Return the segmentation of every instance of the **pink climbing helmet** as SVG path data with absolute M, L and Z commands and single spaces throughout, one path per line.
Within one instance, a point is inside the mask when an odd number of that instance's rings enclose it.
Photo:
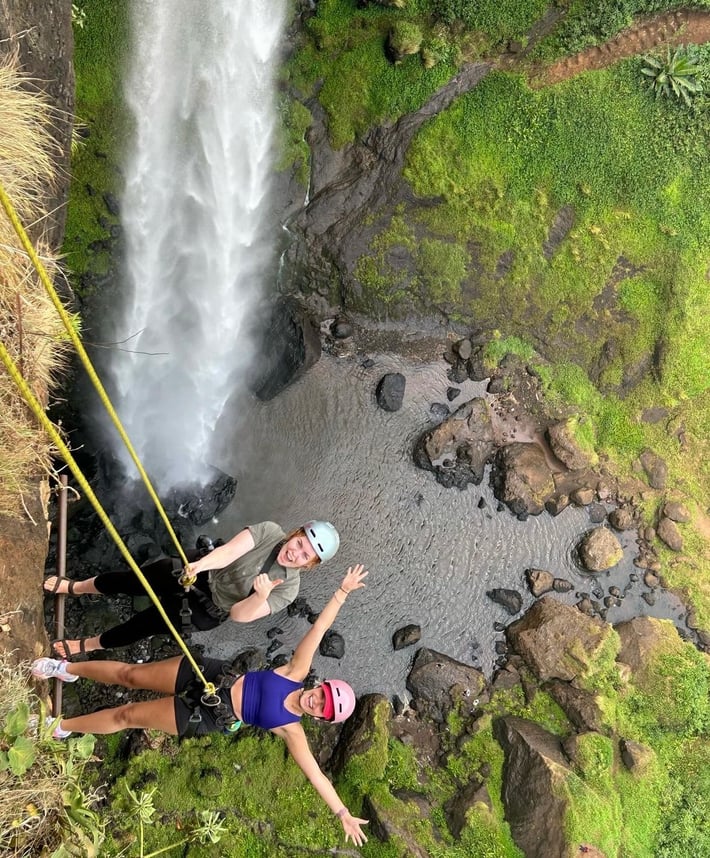
M 356 700 L 354 692 L 349 684 L 342 680 L 330 679 L 322 682 L 325 698 L 325 702 L 323 714 L 324 719 L 336 723 L 344 721 L 352 714 L 355 708 Z

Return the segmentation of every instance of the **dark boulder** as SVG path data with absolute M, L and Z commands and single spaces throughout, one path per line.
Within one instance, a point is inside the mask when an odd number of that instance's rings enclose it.
M 418 643 L 421 638 L 421 626 L 414 624 L 410 624 L 397 630 L 393 635 L 392 641 L 394 650 L 397 651 Z
M 322 656 L 330 658 L 341 659 L 345 651 L 345 644 L 342 635 L 330 629 L 325 634 L 319 646 L 319 651 Z
M 417 712 L 425 715 L 440 723 L 444 722 L 448 713 L 458 708 L 464 717 L 470 717 L 487 698 L 485 675 L 471 666 L 429 649 L 423 648 L 416 653 L 412 669 L 408 675 L 406 685 L 416 702 Z
M 424 433 L 415 444 L 414 461 L 419 467 L 432 471 L 443 486 L 462 488 L 471 483 L 478 485 L 482 481 L 486 464 L 490 461 L 495 451 L 493 428 L 487 404 L 482 398 L 476 398 L 461 406 L 438 426 Z
M 490 599 L 503 607 L 511 615 L 518 614 L 522 607 L 522 596 L 516 590 L 501 588 L 495 588 L 486 592 Z
M 396 412 L 402 407 L 406 384 L 406 379 L 404 375 L 400 373 L 387 373 L 380 380 L 377 385 L 375 393 L 377 404 L 383 410 L 390 412 Z

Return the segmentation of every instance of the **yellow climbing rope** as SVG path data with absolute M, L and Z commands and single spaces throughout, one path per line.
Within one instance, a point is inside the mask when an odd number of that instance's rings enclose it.
M 165 525 L 184 566 L 188 567 L 189 563 L 176 534 L 141 462 L 88 356 L 67 312 L 58 296 L 46 271 L 23 227 L 1 183 L 0 186 L 0 201 L 34 267 L 63 322 L 66 330 L 100 398 L 129 453 Z
M 4 344 L 0 340 L 0 358 L 32 411 L 70 468 L 76 480 L 119 549 L 125 560 L 139 580 L 204 687 L 205 696 L 215 697 L 216 692 L 215 685 L 206 679 L 185 643 L 170 620 L 156 595 L 94 493 L 67 446 L 27 384 Z M 90 378 L 138 470 L 148 491 L 166 526 L 184 566 L 188 569 L 189 563 L 162 505 L 88 356 L 57 294 L 4 189 L 0 183 L 0 201 L 20 240 L 63 322 L 66 330 L 75 347 Z
M 70 468 L 80 487 L 88 498 L 100 519 L 115 542 L 128 565 L 139 579 L 198 677 L 204 686 L 206 694 L 215 694 L 215 685 L 206 680 L 186 645 L 171 622 L 160 602 L 97 498 L 71 453 L 58 432 L 45 413 L 41 405 L 32 392 L 6 348 L 0 340 L 0 358 L 32 411 L 55 445 Z

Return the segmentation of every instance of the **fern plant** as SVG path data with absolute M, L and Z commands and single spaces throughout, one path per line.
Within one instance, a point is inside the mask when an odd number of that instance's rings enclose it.
M 665 58 L 649 55 L 643 57 L 643 65 L 641 72 L 648 78 L 656 97 L 663 96 L 681 98 L 687 105 L 691 104 L 692 97 L 702 91 L 702 84 L 699 78 L 700 70 L 695 54 L 692 50 L 681 45 L 673 53 L 669 47 Z

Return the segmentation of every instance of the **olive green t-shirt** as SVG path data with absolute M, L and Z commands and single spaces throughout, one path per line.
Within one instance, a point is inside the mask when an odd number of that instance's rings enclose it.
M 250 595 L 255 577 L 260 573 L 265 562 L 276 545 L 284 540 L 286 534 L 276 523 L 267 521 L 247 527 L 255 543 L 254 548 L 223 569 L 209 571 L 209 583 L 214 603 L 223 610 L 229 611 L 234 604 L 246 598 Z M 267 600 L 272 615 L 288 606 L 298 595 L 300 584 L 300 569 L 288 569 L 275 562 L 267 572 L 272 580 L 280 577 L 284 582 L 272 590 Z

